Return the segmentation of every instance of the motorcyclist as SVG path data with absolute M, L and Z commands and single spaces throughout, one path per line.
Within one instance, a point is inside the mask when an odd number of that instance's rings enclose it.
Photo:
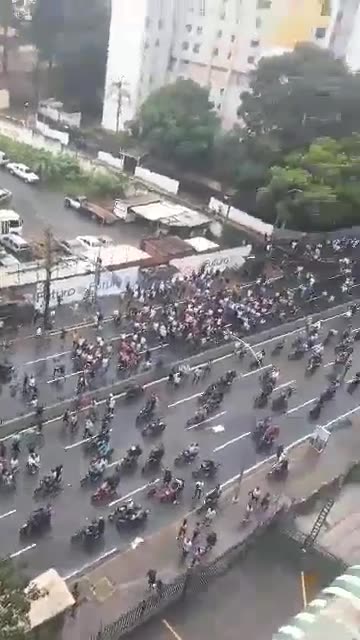
M 261 351 L 255 354 L 255 358 L 258 365 L 259 366 L 261 366 L 266 355 L 266 353 L 264 349 L 261 350 Z
M 84 439 L 93 437 L 95 434 L 95 427 L 93 421 L 89 418 L 87 418 L 85 422 L 83 437 Z
M 155 409 L 158 402 L 158 397 L 156 394 L 152 393 L 150 397 L 147 401 L 145 407 L 146 411 L 152 412 Z
M 160 444 L 152 448 L 149 453 L 149 460 L 152 460 L 157 461 L 161 459 L 164 454 L 165 450 L 163 443 Z
M 113 393 L 110 393 L 108 398 L 107 401 L 107 405 L 109 412 L 113 413 L 115 408 L 116 402 L 116 400 Z
M 219 498 L 221 494 L 221 488 L 220 484 L 217 484 L 216 487 L 206 494 L 205 498 L 205 502 L 208 503 L 216 503 Z
M 215 462 L 211 459 L 204 459 L 201 463 L 200 468 L 204 471 L 211 474 L 214 471 L 216 467 Z
M 62 479 L 63 467 L 63 466 L 61 463 L 59 466 L 58 464 L 55 468 L 51 469 L 51 478 L 53 483 L 60 483 Z
M 93 520 L 90 525 L 86 528 L 86 534 L 90 537 L 100 537 L 103 535 L 105 528 L 105 521 L 103 517 L 99 517 L 99 518 Z
M 262 443 L 266 445 L 270 445 L 271 444 L 278 438 L 279 434 L 279 427 L 275 425 L 270 425 L 266 430 L 263 436 Z
M 14 435 L 12 438 L 11 445 L 11 449 L 13 454 L 19 454 L 20 452 L 20 435 L 18 434 L 14 434 Z
M 285 452 L 282 452 L 277 462 L 274 464 L 273 469 L 274 471 L 279 473 L 283 473 L 288 471 L 289 462 Z
M 29 451 L 29 453 L 27 461 L 27 465 L 30 471 L 36 471 L 40 469 L 40 454 L 34 451 Z
M 66 409 L 64 413 L 62 418 L 63 424 L 65 424 L 67 426 L 69 425 L 70 417 L 70 413 L 69 409 Z
M 198 443 L 192 443 L 185 449 L 184 450 L 184 456 L 187 457 L 195 457 L 198 455 L 200 448 Z
M 91 461 L 89 467 L 89 475 L 100 475 L 105 471 L 107 464 L 107 462 L 105 458 L 100 457 L 93 460 Z
M 163 478 L 163 483 L 164 485 L 168 485 L 171 483 L 172 479 L 172 473 L 170 469 L 168 468 L 167 467 L 164 471 Z
M 116 490 L 120 482 L 120 474 L 116 471 L 113 475 L 106 478 L 104 482 L 100 488 L 108 492 L 112 492 Z
M 29 521 L 35 527 L 42 524 L 45 521 L 47 521 L 51 519 L 51 515 L 52 511 L 50 504 L 45 507 L 40 507 L 32 512 L 29 517 Z
M 19 462 L 18 455 L 14 453 L 11 458 L 10 461 L 10 470 L 12 474 L 15 474 L 18 470 L 19 466 Z
M 132 458 L 136 458 L 142 454 L 142 450 L 140 446 L 137 443 L 136 445 L 132 445 L 127 451 L 126 453 L 126 457 L 132 459 Z

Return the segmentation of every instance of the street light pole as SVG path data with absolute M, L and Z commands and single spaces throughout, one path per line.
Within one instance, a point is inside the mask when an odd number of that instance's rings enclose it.
M 96 306 L 98 297 L 98 288 L 100 284 L 101 273 L 102 267 L 102 261 L 100 255 L 100 251 L 99 249 L 99 253 L 96 259 L 95 265 L 94 284 L 94 294 L 93 296 L 94 306 Z

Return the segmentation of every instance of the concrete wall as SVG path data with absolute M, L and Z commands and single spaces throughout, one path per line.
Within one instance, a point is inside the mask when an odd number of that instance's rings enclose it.
M 49 104 L 41 103 L 38 109 L 38 112 L 46 117 L 47 117 L 55 122 L 59 122 L 73 127 L 79 128 L 81 124 L 81 112 L 68 113 Z
M 120 171 L 122 171 L 124 166 L 124 158 L 116 158 L 109 153 L 101 151 L 99 151 L 97 157 L 99 161 L 109 166 L 114 169 L 116 169 Z
M 7 109 L 9 108 L 10 104 L 10 100 L 9 91 L 6 89 L 0 89 L 0 110 Z
M 59 141 L 63 146 L 68 146 L 69 142 L 69 133 L 62 131 L 57 130 L 52 128 L 47 124 L 38 120 L 36 122 L 36 129 L 42 134 L 46 137 Z
M 176 195 L 178 193 L 179 185 L 179 181 L 170 178 L 157 173 L 151 171 L 143 167 L 136 167 L 135 172 L 135 176 L 144 181 L 148 183 L 158 187 L 163 190 Z
M 259 219 L 233 207 L 229 208 L 228 204 L 224 203 L 217 199 L 212 197 L 209 202 L 208 206 L 210 210 L 220 215 L 223 219 L 227 219 L 240 227 L 264 236 L 266 235 L 272 236 L 274 228 L 273 225 L 266 223 Z

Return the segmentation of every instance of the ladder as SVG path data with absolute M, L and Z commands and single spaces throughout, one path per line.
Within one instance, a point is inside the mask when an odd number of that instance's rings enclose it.
M 327 501 L 322 508 L 319 513 L 310 532 L 304 541 L 303 546 L 303 550 L 307 550 L 313 546 L 327 518 L 330 511 L 335 503 L 335 497 L 329 497 Z

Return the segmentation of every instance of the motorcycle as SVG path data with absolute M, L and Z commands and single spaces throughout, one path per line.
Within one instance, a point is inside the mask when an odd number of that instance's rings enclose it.
M 323 404 L 318 402 L 310 409 L 309 414 L 309 418 L 315 420 L 319 418 Z
M 99 504 L 107 502 L 118 497 L 117 489 L 110 487 L 105 487 L 101 486 L 92 494 L 91 499 L 92 504 Z
M 38 473 L 40 469 L 40 466 L 34 463 L 27 461 L 26 464 L 26 469 L 28 474 L 30 475 L 34 475 Z
M 281 342 L 276 345 L 275 346 L 271 353 L 272 356 L 276 356 L 280 354 L 282 351 L 285 345 L 285 342 Z
M 147 493 L 147 497 L 152 498 L 158 499 L 160 503 L 172 503 L 176 502 L 182 492 L 184 488 L 184 480 L 179 481 L 175 480 L 171 484 L 170 486 L 163 486 L 159 488 L 155 486 L 150 488 Z
M 272 406 L 271 405 L 272 411 L 283 411 L 287 410 L 288 405 L 288 401 L 287 397 L 282 394 L 273 399 Z
M 136 399 L 142 395 L 144 391 L 144 387 L 138 384 L 135 384 L 130 386 L 126 389 L 125 396 L 125 400 L 131 400 Z
M 181 453 L 176 456 L 174 460 L 174 465 L 177 466 L 188 464 L 192 463 L 198 455 L 200 451 L 192 452 L 191 452 L 186 449 L 184 449 Z
M 197 469 L 193 471 L 192 472 L 192 477 L 195 479 L 199 479 L 203 478 L 205 479 L 209 479 L 213 478 L 216 474 L 221 464 L 217 463 L 212 464 L 214 465 L 202 465 Z
M 83 487 L 95 484 L 103 477 L 104 471 L 89 470 L 87 474 L 80 480 L 80 486 Z
M 188 419 L 186 423 L 186 427 L 190 427 L 201 423 L 205 420 L 206 420 L 210 413 L 208 406 L 204 406 L 201 410 L 196 411 L 195 415 L 191 418 Z
M 272 479 L 271 478 L 280 480 L 286 478 L 288 474 L 288 464 L 286 460 L 287 464 L 281 463 L 276 462 L 272 467 L 267 474 L 268 479 Z
M 221 488 L 217 491 L 213 490 L 208 494 L 205 497 L 202 504 L 196 509 L 196 514 L 200 514 L 207 511 L 209 507 L 213 509 L 217 507 L 219 499 L 221 495 Z
M 303 350 L 298 349 L 291 351 L 288 355 L 288 360 L 293 361 L 301 360 L 304 357 L 305 353 L 305 349 Z
M 160 457 L 150 457 L 146 460 L 144 465 L 141 470 L 142 474 L 144 474 L 155 469 L 158 469 L 161 463 L 162 456 Z
M 76 533 L 71 536 L 71 543 L 74 544 L 82 542 L 85 543 L 93 543 L 98 541 L 102 539 L 104 534 L 104 522 L 102 518 L 103 525 L 101 527 L 100 522 L 96 523 L 96 524 L 80 528 Z
M 34 498 L 44 497 L 49 495 L 53 495 L 59 492 L 63 489 L 62 483 L 62 479 L 56 480 L 50 477 L 44 477 L 40 482 L 39 486 L 35 488 L 34 493 Z
M 116 528 L 120 531 L 125 527 L 137 527 L 143 525 L 146 521 L 151 510 L 146 509 L 142 509 L 137 512 L 129 517 L 123 516 L 118 517 L 115 522 Z
M 156 420 L 151 422 L 147 425 L 142 428 L 141 432 L 144 437 L 148 436 L 152 436 L 154 437 L 159 435 L 164 431 L 166 427 L 166 423 L 161 419 Z
M 268 401 L 269 395 L 263 391 L 259 394 L 259 395 L 255 397 L 254 402 L 254 408 L 259 408 L 259 409 L 263 408 L 267 405 Z
M 155 406 L 150 405 L 148 406 L 144 406 L 136 417 L 136 423 L 137 425 L 152 417 L 155 411 Z
M 347 392 L 351 395 L 356 389 L 360 383 L 360 378 L 356 378 L 356 377 L 350 381 L 347 388 Z
M 315 372 L 321 365 L 321 360 L 310 359 L 306 367 L 305 374 L 306 375 L 310 376 L 315 373 Z
M 135 514 L 143 509 L 141 505 L 136 504 L 131 501 L 131 505 L 127 503 L 117 506 L 108 516 L 108 521 L 113 522 L 119 517 L 129 517 Z
M 51 508 L 49 507 L 41 513 L 37 519 L 36 514 L 32 514 L 28 520 L 20 527 L 19 532 L 20 538 L 30 537 L 36 535 L 40 535 L 51 527 Z

